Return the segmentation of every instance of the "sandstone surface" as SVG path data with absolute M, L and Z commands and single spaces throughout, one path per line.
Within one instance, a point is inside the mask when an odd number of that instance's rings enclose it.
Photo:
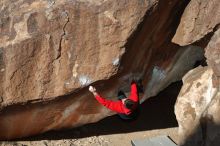
M 206 48 L 205 55 L 206 56 L 208 65 L 212 68 L 214 73 L 212 77 L 213 83 L 214 86 L 218 88 L 220 85 L 220 29 L 218 29 L 211 38 L 209 43 L 208 44 Z
M 104 80 L 109 78 L 117 73 L 121 57 L 125 51 L 125 46 L 126 41 L 132 32 L 142 20 L 146 10 L 153 6 L 155 2 L 132 1 L 126 2 L 125 0 L 119 1 L 105 1 L 101 0 L 97 1 L 74 0 L 70 1 L 65 0 L 61 1 L 48 1 L 44 0 L 36 1 L 28 1 L 20 0 L 13 3 L 6 1 L 1 1 L 1 34 L 0 38 L 1 46 L 1 86 L 0 91 L 4 106 L 5 105 L 24 102 L 34 100 L 39 100 L 57 97 L 68 94 L 73 91 L 99 80 Z
M 183 15 L 182 15 L 180 23 L 178 27 L 175 35 L 172 41 L 182 46 L 188 45 L 193 43 L 199 41 L 210 33 L 215 32 L 216 28 L 219 26 L 220 22 L 220 4 L 218 0 L 206 1 L 208 0 L 191 0 L 184 11 Z
M 188 1 L 170 0 L 145 0 L 147 1 L 139 0 L 72 0 L 48 1 L 44 0 L 36 1 L 30 1 L 20 0 L 13 2 L 5 0 L 0 2 L 1 9 L 0 24 L 0 78 L 1 82 L 0 87 L 1 104 L 0 119 L 0 131 L 5 131 L 0 133 L 0 139 L 12 139 L 41 133 L 45 131 L 76 127 L 88 123 L 95 122 L 113 113 L 103 107 L 94 100 L 86 87 L 91 84 L 95 86 L 101 94 L 110 99 L 116 99 L 117 91 L 122 87 L 127 93 L 129 90 L 129 84 L 128 80 L 132 76 L 143 79 L 143 83 L 146 88 L 142 101 L 156 94 L 164 88 L 170 83 L 176 80 L 180 80 L 183 74 L 193 67 L 196 61 L 203 59 L 203 49 L 194 46 L 180 47 L 172 43 L 171 40 L 177 26 L 177 22 Z
M 220 107 L 220 92 L 219 88 L 215 88 L 212 83 L 212 78 L 213 72 L 210 67 L 201 67 L 201 66 L 190 71 L 184 76 L 183 81 L 183 86 L 179 94 L 175 107 L 175 113 L 178 121 L 179 127 L 179 133 L 182 145 L 187 146 L 215 146 L 219 145 L 219 140 L 220 128 L 219 129 L 220 121 L 219 115 Z

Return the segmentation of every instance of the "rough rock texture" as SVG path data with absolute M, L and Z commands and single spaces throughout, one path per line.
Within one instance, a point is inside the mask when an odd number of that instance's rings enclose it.
M 0 87 L 1 104 L 0 121 L 0 131 L 5 131 L 0 133 L 0 139 L 10 139 L 32 135 L 44 132 L 49 130 L 74 127 L 97 121 L 113 113 L 104 108 L 93 99 L 91 94 L 88 92 L 87 85 L 92 84 L 105 96 L 114 99 L 119 88 L 123 88 L 127 92 L 129 88 L 128 78 L 131 76 L 142 77 L 146 90 L 144 95 L 142 101 L 146 99 L 150 96 L 155 95 L 173 81 L 181 79 L 182 75 L 192 67 L 196 61 L 203 58 L 203 50 L 195 46 L 181 47 L 171 43 L 171 39 L 175 30 L 178 19 L 188 1 L 170 0 L 149 0 L 145 1 L 141 0 L 103 0 L 91 1 L 87 0 L 35 1 L 31 1 L 19 0 L 12 3 L 6 0 L 0 2 L 1 9 L 0 24 L 0 51 L 0 78 L 1 82 Z
M 200 67 L 192 70 L 185 75 L 183 79 L 183 86 L 179 94 L 175 107 L 175 113 L 178 121 L 179 127 L 179 132 L 181 139 L 182 145 L 187 146 L 215 146 L 219 145 L 220 140 L 219 139 L 220 129 L 219 124 L 220 126 L 220 119 L 219 115 L 220 109 L 220 92 L 219 87 L 217 88 L 213 87 L 212 80 L 213 70 L 209 67 Z
M 209 1 L 205 0 L 191 0 L 189 4 L 187 6 L 182 16 L 181 21 L 179 25 L 175 35 L 172 41 L 182 46 L 188 45 L 200 40 L 201 39 L 209 33 L 215 31 L 215 27 L 217 27 L 220 23 L 220 4 L 218 0 L 213 0 Z
M 50 98 L 68 94 L 68 93 L 98 80 L 102 80 L 107 79 L 117 73 L 119 62 L 122 55 L 125 51 L 124 46 L 131 33 L 141 21 L 146 11 L 155 4 L 155 1 L 150 2 L 136 1 L 101 1 L 69 1 L 65 0 L 61 1 L 48 1 L 44 0 L 38 1 L 28 1 L 20 0 L 13 3 L 6 1 L 1 1 L 1 34 L 0 38 L 1 46 L 1 85 L 0 92 L 3 99 L 3 105 L 14 103 L 18 103 L 26 101 Z
M 219 90 L 220 86 L 220 49 L 219 51 L 220 43 L 220 31 L 219 27 L 220 21 L 220 6 L 219 1 L 215 0 L 211 1 L 199 0 L 192 0 L 188 5 L 185 10 L 182 17 L 179 25 L 175 35 L 172 41 L 182 46 L 196 44 L 205 47 L 205 55 L 207 59 L 208 67 L 204 68 L 198 68 L 188 73 L 184 78 L 184 85 L 179 96 L 175 107 L 176 115 L 179 125 L 179 132 L 182 138 L 182 144 L 185 140 L 185 145 L 202 146 L 216 146 L 220 144 L 219 137 L 219 130 L 220 120 L 219 116 L 220 110 L 219 106 L 220 94 Z
M 215 87 L 219 87 L 220 85 L 220 29 L 218 29 L 214 34 L 211 39 L 206 48 L 205 57 L 206 55 L 208 65 L 212 68 L 214 73 L 212 77 L 213 83 Z
M 219 54 L 220 56 L 219 48 L 220 44 L 219 43 L 219 30 L 217 30 L 211 38 L 206 48 L 206 52 L 205 54 L 207 58 L 208 67 L 203 68 L 201 67 L 195 69 L 191 71 L 186 75 L 184 76 L 183 80 L 184 84 L 178 97 L 177 102 L 175 106 L 175 111 L 176 115 L 179 125 L 179 133 L 182 140 L 183 145 L 189 146 L 193 145 L 194 146 L 218 146 L 220 143 L 220 119 L 219 115 L 220 111 L 220 86 L 219 77 L 220 73 Z

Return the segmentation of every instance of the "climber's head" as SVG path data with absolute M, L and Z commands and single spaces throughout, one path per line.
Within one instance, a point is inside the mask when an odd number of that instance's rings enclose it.
M 133 107 L 135 103 L 135 102 L 130 99 L 126 98 L 121 100 L 123 101 L 122 102 L 123 104 L 126 108 L 131 110 L 132 108 L 133 110 Z

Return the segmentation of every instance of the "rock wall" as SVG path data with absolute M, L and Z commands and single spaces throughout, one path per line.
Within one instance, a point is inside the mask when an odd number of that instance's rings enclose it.
M 181 20 L 176 32 L 175 36 L 173 37 L 172 41 L 182 46 L 188 45 L 200 40 L 204 37 L 210 33 L 211 33 L 215 32 L 216 28 L 219 24 L 220 20 L 220 8 L 219 10 L 220 5 L 218 0 L 207 1 L 205 0 L 191 0 L 189 4 L 187 6 L 181 18 Z
M 13 3 L 6 1 L 2 1 L 1 20 L 1 56 L 2 60 L 1 65 L 1 80 L 2 82 L 0 91 L 4 106 L 5 105 L 34 100 L 41 100 L 69 94 L 71 92 L 77 89 L 99 80 L 104 80 L 109 78 L 117 73 L 121 57 L 125 51 L 125 46 L 126 41 L 132 32 L 142 20 L 145 13 L 149 8 L 155 5 L 155 1 L 150 2 L 132 1 L 99 1 L 48 1 L 44 0 L 38 1 L 28 1 L 20 0 Z
M 172 41 L 182 46 L 191 44 L 198 45 L 205 47 L 205 54 L 208 67 L 200 67 L 191 71 L 183 78 L 184 84 L 182 89 L 178 97 L 175 107 L 175 111 L 176 115 L 179 125 L 179 133 L 181 137 L 182 141 L 182 145 L 191 146 L 216 146 L 220 144 L 219 137 L 219 128 L 220 122 L 219 118 L 220 82 L 220 66 L 219 61 L 220 51 L 219 34 L 220 14 L 219 16 L 220 8 L 219 1 L 192 0 L 188 5 L 185 10 L 183 14 L 179 25 L 175 35 Z
M 213 71 L 210 67 L 200 67 L 192 70 L 185 75 L 183 79 L 183 86 L 179 94 L 175 107 L 175 113 L 178 121 L 179 127 L 179 132 L 182 145 L 187 146 L 215 146 L 219 145 L 219 136 L 220 130 L 218 125 L 220 120 L 219 115 L 219 109 L 220 111 L 219 104 L 220 96 L 219 88 L 215 88 L 212 83 L 212 79 Z
M 0 24 L 0 78 L 1 82 L 0 87 L 1 104 L 0 119 L 0 131 L 5 131 L 0 133 L 0 139 L 10 139 L 28 136 L 41 133 L 45 131 L 76 127 L 88 123 L 95 122 L 114 113 L 99 105 L 88 91 L 88 85 L 93 84 L 102 95 L 110 99 L 116 99 L 117 91 L 122 88 L 127 92 L 129 91 L 129 77 L 134 76 L 137 78 L 142 78 L 146 90 L 141 100 L 143 101 L 156 94 L 173 81 L 180 80 L 187 71 L 192 68 L 196 61 L 203 59 L 203 49 L 192 45 L 191 46 L 181 47 L 172 43 L 171 40 L 175 31 L 180 17 L 188 1 L 170 0 L 145 0 L 107 0 L 88 1 L 90 0 L 31 1 L 19 0 L 12 3 L 9 1 L 4 0 L 0 2 L 1 9 Z

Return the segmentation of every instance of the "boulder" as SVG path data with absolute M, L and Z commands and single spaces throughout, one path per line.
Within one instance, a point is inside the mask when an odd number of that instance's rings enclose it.
M 213 83 L 213 84 L 215 87 L 219 87 L 220 85 L 220 56 L 219 58 L 220 54 L 220 29 L 218 29 L 211 38 L 206 48 L 205 53 L 205 57 L 206 55 L 208 65 L 212 68 L 214 73 L 212 77 Z
M 23 137 L 37 134 L 52 130 L 56 130 L 75 127 L 88 123 L 95 122 L 114 113 L 99 104 L 88 91 L 88 85 L 94 85 L 101 94 L 109 99 L 116 99 L 117 91 L 122 88 L 129 93 L 129 80 L 131 77 L 142 78 L 145 89 L 145 93 L 141 100 L 143 101 L 156 94 L 172 82 L 180 80 L 183 74 L 193 67 L 196 61 L 203 59 L 203 49 L 194 46 L 180 47 L 172 43 L 171 40 L 177 26 L 177 21 L 186 5 L 188 1 L 170 0 L 149 0 L 145 1 L 141 0 L 132 1 L 122 0 L 65 0 L 55 1 L 51 0 L 29 1 L 19 0 L 15 2 L 4 0 L 0 2 L 1 9 L 0 24 L 0 81 L 1 79 L 0 90 L 1 101 L 0 110 L 0 131 L 5 131 L 0 133 L 0 139 L 10 139 Z
M 1 73 L 0 77 L 1 83 L 0 92 L 3 99 L 3 104 L 8 105 L 16 103 L 20 103 L 28 101 L 48 99 L 60 96 L 66 95 L 73 91 L 84 87 L 98 80 L 106 80 L 117 73 L 121 57 L 125 51 L 125 46 L 126 41 L 132 32 L 141 21 L 147 10 L 155 4 L 155 1 L 150 2 L 136 1 L 129 1 L 128 4 L 125 0 L 119 1 L 105 1 L 101 0 L 95 1 L 79 0 L 45 1 L 47 0 L 35 1 L 26 1 L 20 0 L 15 2 L 5 1 L 1 1 L 1 28 L 0 43 Z
M 219 145 L 220 123 L 220 119 L 219 115 L 220 109 L 220 92 L 219 87 L 215 88 L 212 83 L 212 79 L 213 71 L 210 67 L 202 67 L 200 66 L 188 72 L 183 78 L 183 86 L 180 92 L 177 100 L 175 106 L 175 112 L 179 127 L 180 145 L 189 146 L 215 146 Z
M 220 44 L 219 37 L 220 31 L 219 27 L 220 21 L 220 3 L 216 0 L 212 1 L 198 0 L 192 0 L 187 6 L 183 14 L 179 25 L 175 35 L 172 40 L 174 42 L 182 46 L 189 45 L 199 45 L 205 47 L 205 54 L 208 67 L 200 67 L 193 70 L 188 73 L 184 76 L 183 80 L 184 84 L 178 97 L 175 107 L 175 112 L 179 125 L 179 133 L 182 140 L 182 145 L 205 146 L 216 146 L 220 144 L 219 137 L 219 127 L 220 123 L 219 118 L 219 103 L 220 95 L 219 91 L 220 83 L 220 66 L 219 59 L 220 53 L 219 48 Z
M 216 28 L 219 26 L 220 22 L 220 5 L 218 0 L 207 1 L 205 0 L 191 0 L 184 11 L 183 15 L 182 15 L 180 23 L 172 40 L 173 42 L 178 44 L 182 46 L 188 45 L 193 43 L 199 41 L 213 32 L 215 32 Z

